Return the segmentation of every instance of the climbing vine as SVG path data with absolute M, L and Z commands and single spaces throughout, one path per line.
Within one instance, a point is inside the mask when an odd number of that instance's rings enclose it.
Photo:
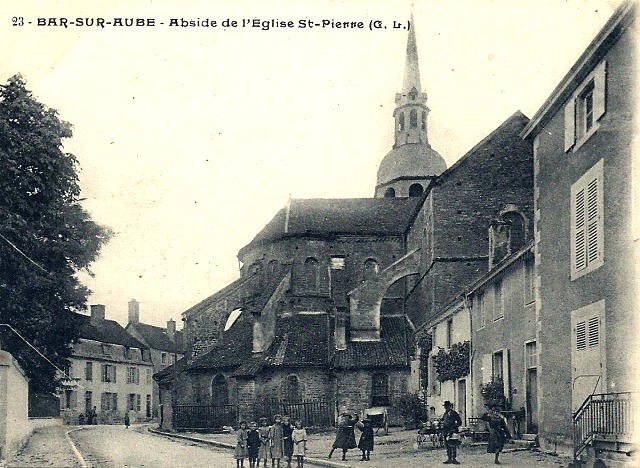
M 449 380 L 456 380 L 469 374 L 470 370 L 470 341 L 453 344 L 448 351 L 440 348 L 437 354 L 433 354 L 433 362 L 435 367 L 437 379 L 441 382 Z

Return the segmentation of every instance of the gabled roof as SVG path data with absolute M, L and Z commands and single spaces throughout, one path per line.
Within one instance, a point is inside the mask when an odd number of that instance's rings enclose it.
M 150 348 L 170 352 L 184 353 L 182 346 L 182 331 L 176 331 L 172 340 L 167 332 L 166 328 L 164 328 L 143 323 L 130 323 L 128 326 L 134 327 L 137 332 L 141 335 L 143 340 L 147 343 Z
M 246 251 L 254 246 L 288 237 L 342 235 L 346 234 L 382 236 L 387 235 L 402 235 L 406 230 L 420 198 L 413 197 L 409 198 L 364 198 L 342 199 L 291 199 L 288 207 L 280 210 L 274 217 L 254 238 L 249 244 L 240 249 L 238 256 L 241 257 Z
M 381 317 L 381 339 L 377 342 L 348 342 L 346 350 L 336 350 L 334 357 L 334 367 L 340 369 L 346 369 L 380 367 L 408 367 L 409 335 L 408 325 L 404 317 L 398 316 L 391 317 Z
M 131 348 L 148 349 L 145 345 L 132 336 L 116 321 L 105 319 L 98 322 L 92 322 L 91 317 L 87 315 L 77 314 L 80 322 L 79 333 L 79 338 L 84 339 L 111 344 L 115 344 Z

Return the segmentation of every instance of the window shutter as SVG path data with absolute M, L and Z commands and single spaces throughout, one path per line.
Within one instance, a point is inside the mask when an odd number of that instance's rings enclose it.
M 586 254 L 585 250 L 586 244 L 585 202 L 585 190 L 581 189 L 575 194 L 574 201 L 574 220 L 573 224 L 574 228 L 574 241 L 573 252 L 575 269 L 580 270 L 586 266 Z
M 510 360 L 509 349 L 506 348 L 502 350 L 503 359 L 502 362 L 503 388 L 504 394 L 507 399 L 510 399 Z
M 77 406 L 77 391 L 72 391 L 70 397 L 70 407 L 71 409 L 75 409 Z
M 586 220 L 587 224 L 586 228 L 587 234 L 587 243 L 586 247 L 587 263 L 593 262 L 598 258 L 599 250 L 599 236 L 598 227 L 599 221 L 598 198 L 598 177 L 589 182 L 587 189 L 587 198 Z
M 564 113 L 565 135 L 565 145 L 564 149 L 566 153 L 574 145 L 575 141 L 575 99 L 571 98 L 567 103 L 565 107 Z
M 580 351 L 586 349 L 586 323 L 583 321 L 577 324 L 575 329 L 576 333 L 576 350 Z
M 593 109 L 594 120 L 599 120 L 604 114 L 606 110 L 606 61 L 602 61 L 595 70 L 594 77 Z
M 488 383 L 492 381 L 492 354 L 488 353 L 489 354 L 483 354 L 482 359 L 482 383 Z
M 588 347 L 594 347 L 599 345 L 599 317 L 591 317 L 588 322 Z

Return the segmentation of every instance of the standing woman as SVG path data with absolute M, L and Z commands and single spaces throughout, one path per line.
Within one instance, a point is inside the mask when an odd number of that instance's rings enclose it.
M 271 451 L 272 467 L 280 468 L 280 461 L 283 456 L 283 428 L 281 422 L 281 415 L 274 415 L 274 424 L 271 426 L 270 431 Z
M 495 453 L 495 458 L 494 463 L 499 465 L 499 453 L 503 450 L 505 441 L 511 438 L 507 425 L 506 420 L 503 415 L 499 413 L 499 408 L 494 406 L 489 408 L 489 411 L 483 415 L 480 419 L 486 421 L 489 425 L 490 430 L 487 451 L 487 453 Z
M 239 428 L 237 432 L 237 442 L 236 446 L 235 451 L 236 464 L 237 468 L 244 468 L 244 459 L 247 455 L 247 449 L 248 433 L 246 423 L 244 420 L 239 423 Z

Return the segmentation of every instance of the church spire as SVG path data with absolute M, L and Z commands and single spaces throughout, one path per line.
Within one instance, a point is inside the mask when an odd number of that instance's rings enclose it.
M 414 89 L 419 92 L 421 91 L 419 64 L 416 38 L 414 25 L 413 10 L 411 16 L 406 51 L 406 57 L 403 83 L 402 94 L 407 95 Z

